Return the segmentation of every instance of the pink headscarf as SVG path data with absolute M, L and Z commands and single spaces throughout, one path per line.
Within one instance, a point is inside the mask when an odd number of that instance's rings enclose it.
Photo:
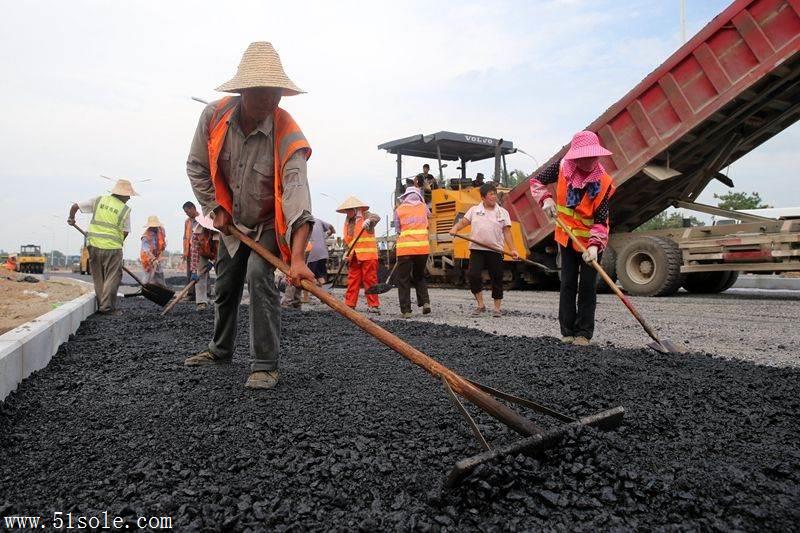
M 570 148 L 563 158 L 562 167 L 562 172 L 568 183 L 572 187 L 576 189 L 583 189 L 588 183 L 597 183 L 606 172 L 603 166 L 597 161 L 593 169 L 588 172 L 584 172 L 577 168 L 575 163 L 575 159 L 590 157 L 600 157 L 613 155 L 612 153 L 601 146 L 598 136 L 593 132 L 585 130 L 577 133 L 573 136 Z
M 599 159 L 592 170 L 588 172 L 584 172 L 578 169 L 574 160 L 563 159 L 562 164 L 562 172 L 568 183 L 572 187 L 576 189 L 584 189 L 587 184 L 599 182 L 601 178 L 606 172 Z

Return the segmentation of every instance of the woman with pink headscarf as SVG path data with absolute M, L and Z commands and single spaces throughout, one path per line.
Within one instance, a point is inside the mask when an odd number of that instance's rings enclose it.
M 600 157 L 610 156 L 611 152 L 602 147 L 596 134 L 589 131 L 580 131 L 573 136 L 570 148 L 561 161 L 557 161 L 529 180 L 532 195 L 550 219 L 559 218 L 588 249 L 582 256 L 576 243 L 571 243 L 568 235 L 557 226 L 555 232 L 555 239 L 558 244 L 561 261 L 561 286 L 559 308 L 559 320 L 563 342 L 583 346 L 588 345 L 593 335 L 595 318 L 597 273 L 591 266 L 591 262 L 598 261 L 608 243 L 609 227 L 609 200 L 615 190 L 612 179 L 599 161 Z M 552 192 L 551 184 L 555 184 L 555 199 Z

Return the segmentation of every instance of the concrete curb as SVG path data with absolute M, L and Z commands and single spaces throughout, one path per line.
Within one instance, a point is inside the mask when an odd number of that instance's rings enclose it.
M 96 308 L 95 293 L 91 291 L 55 309 L 0 336 L 0 403 L 23 381 L 35 371 L 45 368 L 62 343 L 66 341 L 78 328 L 82 321 L 94 313 Z

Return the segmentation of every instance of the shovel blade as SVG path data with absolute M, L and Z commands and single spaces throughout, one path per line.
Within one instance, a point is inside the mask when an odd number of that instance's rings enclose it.
M 391 284 L 383 283 L 378 283 L 365 291 L 366 294 L 383 294 L 390 291 L 390 290 L 395 287 Z
M 622 422 L 625 411 L 623 407 L 620 406 L 585 417 L 571 423 L 565 424 L 540 434 L 531 436 L 516 442 L 481 453 L 458 461 L 448 474 L 444 485 L 448 488 L 458 486 L 475 468 L 484 463 L 497 460 L 508 455 L 516 455 L 520 453 L 531 455 L 557 446 L 566 434 L 572 429 L 583 426 L 592 426 L 607 430 L 614 429 Z
M 144 297 L 162 307 L 167 305 L 175 295 L 174 291 L 165 287 L 147 282 L 142 288 L 142 294 Z
M 683 350 L 667 339 L 661 339 L 660 341 L 656 341 L 652 342 L 647 345 L 650 348 L 661 353 L 666 354 L 678 354 L 683 353 Z

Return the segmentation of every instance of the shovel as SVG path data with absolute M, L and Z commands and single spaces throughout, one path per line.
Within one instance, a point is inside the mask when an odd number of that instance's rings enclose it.
M 590 425 L 605 428 L 613 428 L 620 424 L 624 415 L 623 407 L 616 407 L 578 420 L 558 413 L 549 408 L 466 379 L 384 329 L 360 313 L 350 308 L 315 284 L 303 279 L 299 285 L 364 331 L 411 362 L 419 366 L 442 382 L 443 388 L 470 427 L 485 452 L 462 460 L 455 465 L 447 479 L 447 487 L 456 485 L 475 468 L 482 463 L 499 459 L 511 454 L 526 453 L 531 454 L 556 446 L 572 427 Z M 488 414 L 527 438 L 510 445 L 492 450 L 472 418 L 456 395 L 463 397 Z M 233 226 L 229 226 L 228 231 L 267 262 L 288 275 L 289 265 Z M 538 412 L 568 423 L 547 430 L 500 402 L 497 398 L 525 406 Z
M 475 240 L 470 237 L 464 235 L 458 234 L 454 236 L 473 243 L 480 246 L 504 255 L 509 255 L 505 251 Z M 519 260 L 544 271 L 547 273 L 556 273 L 559 271 L 550 268 L 543 264 L 526 259 L 520 258 Z
M 590 264 L 599 274 L 605 282 L 615 293 L 654 342 L 647 344 L 649 348 L 664 354 L 673 353 L 683 353 L 674 343 L 666 339 L 660 339 L 634 307 L 630 301 L 621 291 L 604 270 L 596 261 L 591 261 Z M 559 219 L 555 217 L 554 221 L 570 238 L 578 247 L 582 253 L 587 253 L 587 248 L 576 237 L 572 231 Z
M 173 309 L 179 302 L 183 300 L 186 296 L 195 286 L 198 283 L 199 279 L 190 281 L 182 290 L 175 294 L 175 295 L 169 303 L 164 309 L 161 314 L 161 317 L 165 315 Z M 203 271 L 198 276 L 203 276 L 211 270 L 212 265 L 210 262 Z
M 348 258 L 366 228 L 362 224 L 362 227 L 358 234 L 346 251 L 342 256 L 339 268 L 336 275 L 331 283 L 330 288 L 332 290 L 334 289 L 342 271 L 343 267 L 346 262 L 346 258 Z
M 168 304 L 175 294 L 172 290 L 157 284 L 149 283 L 145 284 L 135 275 L 123 265 L 121 269 L 134 279 L 136 283 L 141 286 L 141 295 L 160 306 L 164 306 Z M 86 237 L 87 236 L 86 232 L 77 225 L 73 225 L 76 229 Z
M 391 290 L 395 286 L 391 281 L 398 264 L 396 259 L 395 262 L 385 282 L 383 283 L 379 283 L 369 288 L 365 292 L 365 294 L 383 294 Z

